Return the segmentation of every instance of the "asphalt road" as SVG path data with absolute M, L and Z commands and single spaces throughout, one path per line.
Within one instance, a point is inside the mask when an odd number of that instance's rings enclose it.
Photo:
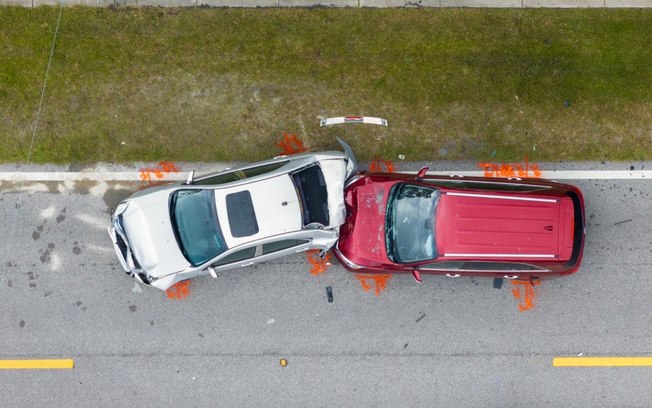
M 4 235 L 1 248 L 0 318 L 1 359 L 74 358 L 74 370 L 0 370 L 0 406 L 7 407 L 161 407 L 275 406 L 292 407 L 382 406 L 493 407 L 652 407 L 652 367 L 553 368 L 554 356 L 652 356 L 652 218 L 650 214 L 651 181 L 577 181 L 587 202 L 588 233 L 583 266 L 576 275 L 546 282 L 535 288 L 534 308 L 521 312 L 509 281 L 497 290 L 490 279 L 426 277 L 420 286 L 407 276 L 393 277 L 379 294 L 363 291 L 361 282 L 335 262 L 324 274 L 312 276 L 305 255 L 192 281 L 187 297 L 169 299 L 165 293 L 136 284 L 123 274 L 106 233 L 110 209 L 140 186 L 136 183 L 2 183 L 0 214 Z M 326 286 L 333 286 L 334 303 L 327 303 Z

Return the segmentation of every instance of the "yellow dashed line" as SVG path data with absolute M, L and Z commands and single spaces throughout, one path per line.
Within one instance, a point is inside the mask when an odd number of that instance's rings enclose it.
M 74 368 L 74 361 L 71 359 L 48 359 L 46 360 L 0 360 L 0 369 L 70 369 Z
M 553 359 L 553 367 L 622 367 L 645 366 L 652 366 L 652 357 L 558 357 Z

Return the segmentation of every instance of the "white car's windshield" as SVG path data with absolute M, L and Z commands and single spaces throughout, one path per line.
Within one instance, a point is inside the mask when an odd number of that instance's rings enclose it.
M 440 190 L 402 183 L 394 186 L 390 192 L 387 208 L 386 227 L 386 242 L 388 255 L 395 263 L 408 263 L 437 258 L 437 254 L 435 238 L 435 219 L 436 209 L 440 194 Z
M 215 208 L 215 198 L 212 190 L 179 190 L 172 194 L 170 205 L 171 218 L 175 234 L 183 254 L 193 266 L 197 266 L 215 257 L 228 249 L 221 231 Z

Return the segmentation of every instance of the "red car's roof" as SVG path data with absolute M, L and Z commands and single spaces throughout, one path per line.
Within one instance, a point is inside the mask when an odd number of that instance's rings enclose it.
M 569 197 L 562 195 L 539 195 L 498 191 L 487 193 L 479 191 L 464 191 L 442 188 L 437 211 L 435 228 L 438 259 L 467 259 L 523 261 L 565 261 L 571 257 L 573 246 L 573 202 Z M 346 190 L 345 200 L 348 208 L 347 221 L 341 228 L 338 247 L 342 255 L 354 263 L 372 268 L 394 264 L 387 256 L 385 238 L 385 224 L 388 193 L 394 184 L 407 181 L 394 178 L 373 179 L 367 177 Z
M 569 197 L 516 196 L 504 193 L 496 194 L 445 192 L 441 195 L 437 213 L 436 240 L 440 258 L 460 259 L 465 258 L 484 259 L 535 260 L 568 260 L 572 251 L 571 220 L 573 216 L 573 204 Z

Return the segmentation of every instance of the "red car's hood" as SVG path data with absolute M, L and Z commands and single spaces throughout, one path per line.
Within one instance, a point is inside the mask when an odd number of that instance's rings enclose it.
M 359 265 L 372 266 L 388 263 L 385 240 L 385 218 L 388 193 L 395 181 L 381 182 L 371 182 L 367 177 L 346 190 L 345 201 L 347 208 L 347 218 L 345 223 L 340 229 L 340 235 L 338 246 L 341 253 L 351 261 Z
M 441 197 L 437 213 L 436 240 L 440 257 L 476 258 L 526 260 L 567 260 L 572 253 L 573 209 L 572 200 L 568 197 L 525 197 L 517 198 L 500 195 L 445 193 Z

